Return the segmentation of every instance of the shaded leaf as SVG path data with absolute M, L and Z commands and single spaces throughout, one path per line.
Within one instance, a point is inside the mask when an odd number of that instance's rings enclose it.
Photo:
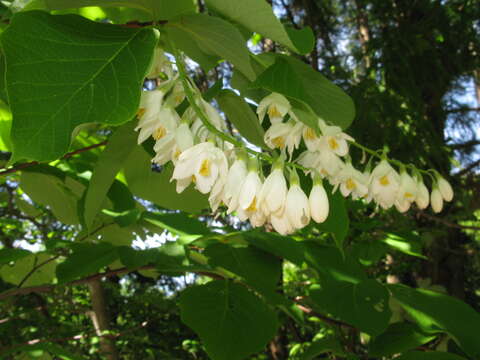
M 203 285 L 190 287 L 183 291 L 180 297 L 181 320 L 193 329 L 199 336 L 205 346 L 207 352 L 213 360 L 243 360 L 249 355 L 262 350 L 267 343 L 276 333 L 278 324 L 275 314 L 264 302 L 242 285 L 230 282 L 216 280 Z
M 11 138 L 14 148 L 14 158 L 18 160 L 24 158 L 42 161 L 56 159 L 67 151 L 71 140 L 72 131 L 80 124 L 91 122 L 110 124 L 120 124 L 133 118 L 138 107 L 144 76 L 150 64 L 157 38 L 155 30 L 146 28 L 136 29 L 96 23 L 75 15 L 53 16 L 41 11 L 17 13 L 1 37 L 7 65 L 6 82 L 13 119 Z

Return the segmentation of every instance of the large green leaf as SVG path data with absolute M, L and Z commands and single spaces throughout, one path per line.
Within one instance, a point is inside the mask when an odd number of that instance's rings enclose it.
M 15 248 L 2 248 L 4 249 L 0 249 L 0 265 L 2 265 L 10 263 L 27 256 L 32 253 L 28 251 L 23 249 Z
M 340 126 L 344 129 L 348 127 L 353 120 L 355 113 L 355 109 L 353 101 L 344 91 L 306 64 L 299 60 L 287 55 L 276 54 L 276 60 L 274 64 L 266 68 L 264 72 L 259 75 L 252 87 L 261 87 L 269 90 L 273 92 L 278 92 L 301 104 L 307 104 L 317 116 L 334 125 Z M 310 126 L 315 127 L 303 118 L 299 118 Z M 267 54 L 262 59 L 268 57 L 272 57 L 272 54 Z
M 161 172 L 152 171 L 151 166 L 151 159 L 141 146 L 137 146 L 133 151 L 125 164 L 125 176 L 130 189 L 134 195 L 153 202 L 158 205 L 173 210 L 180 210 L 193 213 L 198 212 L 208 206 L 207 197 L 190 187 L 180 194 L 177 194 L 175 182 L 170 182 L 173 169 L 170 165 L 166 165 Z
M 281 269 L 281 261 L 277 258 L 265 252 L 258 250 L 253 247 L 235 247 L 225 244 L 218 243 L 208 246 L 203 253 L 209 258 L 209 265 L 222 267 L 241 277 L 250 285 L 261 292 L 274 293 L 280 279 Z
M 373 339 L 369 345 L 369 355 L 374 357 L 389 356 L 407 351 L 408 350 L 414 349 L 432 340 L 437 336 L 423 333 L 416 325 L 406 322 L 402 322 L 400 323 L 395 323 L 390 325 L 384 333 Z
M 66 260 L 57 266 L 56 272 L 59 283 L 66 283 L 88 275 L 94 274 L 104 267 L 118 259 L 119 255 L 116 247 L 108 243 L 90 244 L 89 243 L 75 245 L 72 254 L 65 259 Z
M 431 291 L 422 289 L 413 289 L 403 285 L 389 285 L 389 289 L 394 297 L 408 313 L 420 326 L 424 331 L 431 332 L 447 332 L 459 345 L 465 352 L 474 358 L 480 357 L 480 344 L 478 334 L 480 323 L 480 314 L 463 302 L 455 298 L 446 295 Z
M 83 219 L 88 228 L 93 222 L 95 217 L 101 209 L 107 194 L 111 186 L 115 179 L 116 174 L 122 169 L 124 163 L 135 147 L 137 135 L 134 131 L 134 122 L 131 122 L 119 128 L 109 139 L 109 143 L 99 157 L 94 169 L 87 189 L 85 194 Z
M 303 54 L 311 51 L 313 47 L 314 41 L 311 29 L 307 28 L 302 31 L 286 30 L 275 15 L 271 7 L 266 1 L 250 0 L 205 0 L 207 6 L 223 15 L 229 19 L 242 25 L 249 30 L 263 35 L 286 46 L 293 51 Z
M 52 16 L 40 10 L 15 14 L 8 29 L 2 34 L 1 39 L 6 59 L 6 78 L 8 95 L 13 117 L 11 137 L 14 149 L 14 159 L 52 160 L 59 157 L 68 150 L 73 129 L 82 123 L 95 122 L 110 124 L 120 124 L 133 118 L 138 107 L 143 80 L 153 55 L 153 49 L 157 40 L 156 32 L 150 28 L 135 29 L 96 23 L 75 15 Z
M 168 23 L 166 28 L 173 27 L 184 32 L 184 36 L 189 36 L 198 46 L 201 50 L 208 54 L 217 56 L 231 62 L 234 65 L 246 76 L 251 80 L 255 79 L 255 75 L 250 62 L 249 51 L 241 34 L 237 28 L 228 22 L 216 17 L 210 16 L 202 14 L 183 16 L 177 20 Z
M 321 283 L 321 287 L 313 286 L 310 295 L 316 309 L 321 312 L 330 314 L 350 324 L 371 335 L 377 335 L 383 332 L 387 327 L 391 316 L 391 312 L 388 306 L 389 297 L 388 290 L 375 280 L 365 280 L 355 284 L 351 282 L 326 280 L 324 279 Z
M 3 265 L 0 269 L 0 276 L 3 280 L 3 281 L 18 285 L 25 279 L 27 280 L 22 285 L 22 287 L 39 285 L 51 283 L 55 276 L 55 269 L 57 265 L 57 261 L 50 261 L 52 255 L 45 253 L 39 253 L 37 254 L 31 254 L 16 260 L 13 265 Z M 41 266 L 39 266 L 33 273 L 32 270 L 38 265 L 45 263 Z M 26 278 L 28 274 L 28 280 Z
M 138 9 L 150 15 L 150 18 L 154 20 L 168 20 L 179 15 L 190 13 L 195 11 L 195 6 L 193 0 L 177 0 L 173 1 L 169 0 L 35 0 L 25 7 L 25 10 L 39 9 L 54 10 L 60 10 L 93 6 L 108 7 L 126 7 Z
M 257 116 L 243 98 L 237 95 L 232 90 L 222 90 L 216 97 L 221 109 L 224 111 L 229 121 L 233 123 L 243 137 L 251 143 L 261 148 L 266 148 L 264 141 L 264 131 L 260 124 Z
M 28 171 L 23 171 L 20 178 L 20 186 L 25 193 L 35 202 L 49 207 L 56 218 L 60 221 L 66 224 L 78 224 L 79 222 L 77 211 L 78 198 L 75 193 L 75 187 L 79 187 L 83 188 L 83 185 L 79 183 L 59 170 L 49 166 L 43 165 L 29 168 Z
M 452 353 L 442 352 L 434 352 L 412 351 L 395 358 L 397 360 L 466 360 L 465 358 L 458 355 Z
M 180 300 L 181 315 L 182 321 L 194 330 L 199 336 L 205 346 L 207 352 L 213 360 L 242 360 L 251 354 L 262 350 L 267 343 L 276 333 L 278 324 L 275 314 L 263 301 L 243 286 L 226 280 L 217 280 L 204 285 L 187 288 L 181 295 Z
M 0 352 L 0 357 L 2 358 L 8 355 L 17 353 L 21 351 L 27 352 L 31 354 L 34 353 L 35 355 L 35 359 L 45 359 L 45 357 L 38 358 L 37 354 L 44 354 L 44 352 L 47 352 L 58 357 L 58 359 L 65 360 L 84 360 L 84 358 L 78 355 L 74 354 L 67 350 L 57 345 L 50 343 L 38 343 L 36 344 L 31 344 L 23 345 L 25 344 L 14 345 L 10 348 L 4 351 Z M 29 355 L 28 359 L 33 359 Z

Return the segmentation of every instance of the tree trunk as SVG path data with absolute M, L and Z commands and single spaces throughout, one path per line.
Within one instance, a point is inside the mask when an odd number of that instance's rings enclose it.
M 101 282 L 98 278 L 88 283 L 91 296 L 92 304 L 92 311 L 88 312 L 91 318 L 97 335 L 100 339 L 100 345 L 102 354 L 109 360 L 118 360 L 119 356 L 115 346 L 115 344 L 111 336 L 105 334 L 109 329 L 109 318 L 106 303 L 105 296 Z

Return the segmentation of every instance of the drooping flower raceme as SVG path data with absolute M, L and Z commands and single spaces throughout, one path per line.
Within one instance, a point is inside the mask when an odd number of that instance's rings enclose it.
M 239 150 L 238 139 L 226 142 L 226 123 L 215 107 L 201 98 L 188 96 L 191 106 L 185 110 L 181 119 L 175 109 L 185 99 L 186 91 L 168 59 L 161 51 L 157 53 L 155 63 L 149 76 L 157 76 L 157 90 L 143 92 L 138 116 L 139 122 L 137 128 L 139 145 L 151 136 L 155 141 L 153 162 L 163 165 L 171 161 L 175 165 L 171 181 L 176 179 L 176 188 L 179 193 L 191 184 L 203 194 L 207 194 L 211 209 L 215 212 L 222 204 L 226 206 L 228 215 L 235 212 L 241 221 L 248 220 L 254 228 L 269 223 L 279 234 L 288 235 L 308 225 L 311 219 L 318 223 L 325 222 L 330 211 L 328 194 L 322 182 L 322 177 L 344 196 L 362 200 L 366 203 L 373 201 L 385 210 L 394 206 L 401 212 L 407 211 L 414 202 L 419 209 L 424 209 L 431 203 L 434 212 L 442 211 L 444 201 L 451 201 L 453 197 L 453 188 L 436 170 L 423 171 L 413 168 L 411 175 L 405 171 L 405 166 L 382 155 L 380 162 L 370 171 L 372 157 L 381 157 L 372 151 L 368 151 L 372 156 L 364 172 L 357 170 L 352 163 L 349 151 L 350 143 L 360 147 L 348 134 L 344 133 L 340 127 L 328 124 L 318 117 L 318 126 L 314 128 L 302 122 L 286 97 L 275 92 L 261 100 L 257 108 L 260 124 L 268 114 L 269 123 L 263 139 L 268 148 L 281 151 L 280 159 L 274 161 L 269 155 L 259 154 L 273 162 L 270 173 L 263 176 L 258 159 L 246 157 L 250 149 Z M 313 176 L 313 184 L 308 197 L 300 185 L 295 167 Z M 420 174 L 426 172 L 432 179 L 432 189 L 431 195 Z M 285 170 L 290 170 L 289 187 L 284 175 Z M 303 147 L 304 151 L 294 160 L 295 151 Z M 392 167 L 391 162 L 400 169 L 400 174 Z M 188 90 L 196 92 L 196 88 L 192 85 Z M 291 163 L 284 164 L 287 157 Z M 232 156 L 236 151 L 237 157 Z

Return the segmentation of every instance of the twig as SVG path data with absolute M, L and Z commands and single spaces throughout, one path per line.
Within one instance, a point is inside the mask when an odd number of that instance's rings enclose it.
M 56 255 L 34 266 L 25 276 L 20 282 L 17 287 L 17 288 L 21 288 L 22 286 L 34 273 L 36 271 L 41 267 L 59 258 L 60 256 L 61 255 Z
M 469 172 L 478 166 L 480 166 L 480 159 L 476 160 L 478 161 L 475 161 L 462 170 L 453 175 L 455 176 L 461 176 Z
M 442 218 L 431 215 L 422 211 L 416 211 L 419 215 L 431 220 L 441 223 L 447 226 L 452 228 L 463 229 L 475 230 L 480 231 L 480 227 L 476 226 L 462 225 L 451 222 Z
M 297 303 L 296 305 L 298 309 L 305 313 L 319 318 L 325 322 L 332 325 L 339 326 L 343 326 L 352 329 L 356 329 L 355 327 L 351 325 L 338 320 L 333 319 L 321 314 L 302 304 Z
M 0 176 L 5 175 L 19 171 L 32 166 L 40 164 L 40 163 L 36 161 L 32 161 L 32 162 L 23 163 L 13 167 L 6 169 L 0 170 Z M 83 152 L 88 151 L 92 149 L 106 145 L 108 142 L 106 139 L 105 141 L 95 144 L 82 148 L 76 150 L 68 153 L 64 155 L 61 159 L 67 159 L 73 156 Z

